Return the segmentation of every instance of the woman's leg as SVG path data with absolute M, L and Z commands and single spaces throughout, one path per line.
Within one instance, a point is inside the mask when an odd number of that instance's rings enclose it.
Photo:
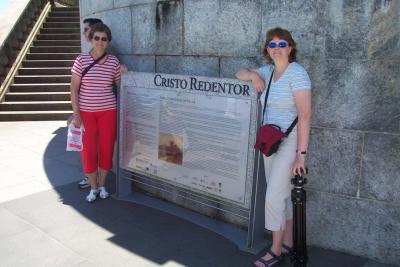
M 83 149 L 81 153 L 82 162 L 84 174 L 89 178 L 89 180 L 92 189 L 97 189 L 97 170 L 98 166 L 97 153 L 97 143 L 98 141 L 97 134 L 98 136 L 96 114 L 93 112 L 80 112 L 81 116 L 85 130 L 82 139 L 83 145 Z
M 281 231 L 272 231 L 272 243 L 271 250 L 275 255 L 279 256 L 283 253 L 287 253 L 290 251 L 286 251 L 283 247 L 282 249 L 282 244 L 284 244 L 290 247 L 292 247 L 293 240 L 292 231 L 293 220 L 287 220 L 285 230 Z M 262 259 L 269 260 L 273 258 L 273 256 L 267 253 Z M 256 261 L 257 266 L 263 267 L 265 266 L 261 263 L 258 264 Z
M 275 255 L 280 256 L 282 252 L 282 243 L 292 246 L 292 237 L 291 212 L 290 199 L 290 195 L 292 186 L 290 182 L 291 174 L 291 166 L 295 158 L 296 140 L 291 139 L 287 140 L 281 146 L 278 153 L 270 157 L 264 157 L 265 172 L 267 183 L 267 188 L 265 206 L 265 228 L 272 231 L 272 243 L 271 250 Z M 265 260 L 269 260 L 274 257 L 268 253 L 262 258 Z M 263 267 L 265 266 L 258 261 L 254 263 L 258 266 Z
M 272 231 L 272 244 L 271 249 L 277 256 L 281 255 L 282 251 L 282 245 L 284 233 L 284 231 Z
M 98 171 L 98 186 L 100 187 L 104 187 L 105 185 L 106 180 L 108 172 L 108 170 L 105 170 L 101 168 L 99 168 Z
M 99 141 L 98 145 L 99 153 L 98 183 L 100 188 L 105 186 L 106 180 L 108 172 L 112 167 L 112 163 L 116 133 L 116 126 L 117 110 L 110 110 L 108 111 L 104 111 L 99 118 Z
M 97 120 L 95 112 L 82 112 L 80 113 L 85 129 L 83 136 L 83 149 L 81 153 L 82 158 L 82 162 L 85 175 L 89 178 L 89 182 L 91 187 L 90 193 L 86 196 L 86 199 L 89 203 L 95 201 L 98 193 L 97 176 L 98 161 L 97 156 L 97 145 L 98 141 Z
M 283 235 L 283 244 L 291 248 L 293 245 L 293 219 L 290 219 L 286 221 L 286 226 Z M 286 253 L 290 252 L 283 248 L 283 252 Z
M 97 181 L 97 171 L 90 173 L 85 173 L 86 177 L 88 177 L 89 181 L 89 182 L 91 189 L 97 189 L 98 186 Z

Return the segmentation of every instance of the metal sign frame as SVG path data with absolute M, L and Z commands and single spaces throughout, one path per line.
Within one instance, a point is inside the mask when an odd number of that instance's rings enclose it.
M 268 245 L 268 241 L 264 240 L 264 201 L 266 186 L 262 154 L 255 152 L 253 148 L 256 132 L 260 124 L 261 110 L 257 94 L 253 91 L 250 96 L 252 108 L 250 120 L 249 138 L 248 143 L 251 162 L 248 167 L 252 175 L 251 184 L 245 189 L 250 191 L 249 196 L 249 208 L 193 190 L 175 184 L 161 179 L 156 179 L 142 173 L 125 169 L 120 166 L 120 159 L 121 151 L 120 144 L 122 131 L 121 130 L 123 123 L 121 120 L 123 110 L 121 109 L 124 86 L 129 86 L 129 84 L 125 84 L 128 79 L 124 78 L 122 80 L 121 90 L 118 95 L 117 146 L 117 157 L 116 168 L 117 184 L 115 197 L 120 200 L 130 201 L 157 209 L 177 216 L 215 232 L 234 242 L 240 249 L 246 251 L 256 254 Z M 220 213 L 226 214 L 231 217 L 245 223 L 246 227 L 244 229 L 230 223 L 208 217 L 192 210 L 170 202 L 149 195 L 149 194 L 135 190 L 135 186 L 141 185 L 150 191 L 155 190 L 160 194 L 166 195 L 166 199 L 172 196 L 179 201 L 186 204 L 187 207 L 193 205 Z M 249 84 L 237 80 L 229 79 L 233 82 L 240 84 Z M 134 73 L 134 75 L 149 75 L 149 73 Z M 168 75 L 175 77 L 188 77 L 181 75 Z M 205 79 L 217 79 L 195 76 L 190 76 Z M 151 72 L 151 75 L 158 75 Z

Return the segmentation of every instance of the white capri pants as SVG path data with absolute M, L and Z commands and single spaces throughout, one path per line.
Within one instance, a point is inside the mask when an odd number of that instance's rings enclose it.
M 285 229 L 286 220 L 292 219 L 293 215 L 291 197 L 291 191 L 293 187 L 290 180 L 293 176 L 291 169 L 293 163 L 294 163 L 296 155 L 297 139 L 297 132 L 292 132 L 281 144 L 277 152 L 269 157 L 263 156 L 264 160 L 265 175 L 267 184 L 267 187 L 265 201 L 265 228 L 272 231 L 281 231 Z

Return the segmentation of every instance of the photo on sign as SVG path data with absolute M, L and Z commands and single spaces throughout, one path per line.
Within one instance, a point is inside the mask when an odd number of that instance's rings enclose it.
M 173 134 L 160 132 L 159 135 L 158 158 L 160 160 L 179 165 L 182 165 L 183 161 L 183 138 L 180 136 Z

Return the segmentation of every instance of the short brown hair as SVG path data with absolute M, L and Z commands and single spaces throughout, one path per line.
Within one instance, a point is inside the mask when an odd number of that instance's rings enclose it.
M 89 40 L 92 40 L 95 32 L 101 32 L 106 34 L 109 42 L 112 40 L 112 36 L 111 31 L 107 25 L 102 23 L 97 23 L 90 27 Z
M 268 46 L 272 39 L 276 37 L 280 39 L 285 40 L 292 49 L 290 54 L 289 57 L 289 62 L 295 62 L 296 60 L 296 55 L 297 51 L 296 47 L 296 43 L 288 30 L 278 27 L 269 30 L 266 35 L 266 40 L 264 44 L 264 47 L 263 54 L 267 60 L 271 63 L 273 62 L 272 59 L 269 55 L 267 50 Z

